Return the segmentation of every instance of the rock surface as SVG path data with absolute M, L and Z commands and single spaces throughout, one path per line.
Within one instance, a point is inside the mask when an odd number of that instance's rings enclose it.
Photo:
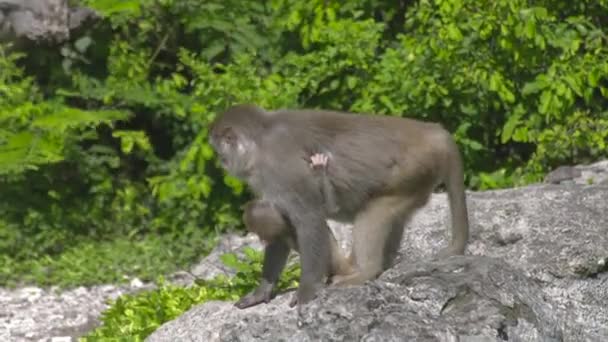
M 235 252 L 238 256 L 242 256 L 242 249 L 248 246 L 257 249 L 262 249 L 262 244 L 256 236 L 252 234 L 249 234 L 245 236 L 234 234 L 227 234 L 220 240 L 214 250 L 198 264 L 192 267 L 190 272 L 195 278 L 210 279 L 220 274 L 231 276 L 235 275 L 236 271 L 224 265 L 220 258 L 223 254 Z
M 70 31 L 78 27 L 88 18 L 93 18 L 97 16 L 93 11 L 82 7 L 73 8 L 69 6 L 69 0 L 0 0 L 0 37 L 9 37 L 13 35 L 18 38 L 23 37 L 35 41 L 55 41 L 59 42 L 67 40 L 70 35 Z
M 80 287 L 66 291 L 60 291 L 55 288 L 45 289 L 34 287 L 27 287 L 14 290 L 0 289 L 0 341 L 14 342 L 27 341 L 76 341 L 76 338 L 95 328 L 98 324 L 101 312 L 107 308 L 107 300 L 115 299 L 124 294 L 145 288 L 141 283 L 132 282 L 132 285 L 122 286 L 105 285 L 88 288 Z
M 335 288 L 322 292 L 319 298 L 299 311 L 288 309 L 287 296 L 281 296 L 278 301 L 260 309 L 236 310 L 228 303 L 214 302 L 199 306 L 191 310 L 178 319 L 162 327 L 146 341 L 361 341 L 402 341 L 410 339 L 439 340 L 457 340 L 456 338 L 476 338 L 480 341 L 493 341 L 498 338 L 516 341 L 559 341 L 562 337 L 562 332 L 553 314 L 554 304 L 545 300 L 538 285 L 503 262 L 492 258 L 467 256 L 444 261 L 424 262 L 408 265 L 401 263 L 369 285 L 339 289 Z M 197 326 L 201 332 L 194 332 Z
M 546 183 L 561 184 L 608 184 L 608 160 L 607 160 L 588 165 L 564 166 L 559 167 L 547 174 L 544 180 Z
M 406 230 L 397 264 L 378 279 L 363 286 L 322 291 L 318 299 L 299 312 L 286 307 L 290 295 L 280 295 L 272 303 L 238 311 L 229 303 L 216 302 L 199 305 L 175 320 L 164 324 L 147 341 L 326 341 L 331 340 L 401 341 L 409 339 L 420 341 L 538 341 L 608 341 L 608 217 L 608 185 L 582 185 L 574 183 L 559 185 L 538 185 L 515 189 L 467 194 L 471 223 L 471 239 L 466 256 L 440 261 L 429 261 L 433 254 L 445 244 L 444 228 L 449 219 L 445 194 L 434 195 L 429 204 L 416 215 Z

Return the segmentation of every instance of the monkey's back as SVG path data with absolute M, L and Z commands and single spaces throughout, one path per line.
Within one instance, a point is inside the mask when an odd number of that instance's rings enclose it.
M 329 153 L 331 157 L 327 172 L 343 211 L 347 214 L 357 212 L 365 199 L 381 194 L 387 189 L 400 189 L 406 192 L 408 187 L 417 188 L 420 183 L 432 178 L 438 167 L 432 163 L 439 158 L 431 158 L 421 157 L 438 153 L 437 144 L 442 143 L 447 133 L 440 125 L 407 118 L 378 115 L 366 115 L 325 111 L 301 110 L 279 111 L 274 113 L 275 124 L 289 130 L 288 135 L 293 140 L 304 145 L 304 149 L 313 153 Z M 409 177 L 405 184 L 401 175 L 405 173 L 420 176 Z

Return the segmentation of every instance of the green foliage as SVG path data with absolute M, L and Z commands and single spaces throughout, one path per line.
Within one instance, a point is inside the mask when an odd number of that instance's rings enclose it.
M 238 272 L 232 279 L 221 275 L 209 281 L 199 280 L 196 285 L 186 288 L 165 284 L 161 278 L 158 282 L 160 288 L 132 295 L 127 295 L 117 299 L 103 314 L 101 326 L 82 339 L 85 341 L 89 340 L 125 338 L 138 341 L 142 340 L 156 330 L 160 325 L 177 317 L 195 305 L 211 300 L 234 301 L 252 290 L 258 285 L 261 274 L 262 260 L 263 254 L 250 248 L 244 248 L 245 260 L 240 260 L 235 254 L 224 254 L 221 261 Z M 290 263 L 282 275 L 278 287 L 279 291 L 296 286 L 299 275 L 299 269 L 297 263 Z
M 148 235 L 139 238 L 118 237 L 113 240 L 100 242 L 90 241 L 85 241 L 67 249 L 59 255 L 44 255 L 34 259 L 16 260 L 5 255 L 0 255 L 0 279 L 4 285 L 14 286 L 23 283 L 35 283 L 43 286 L 54 285 L 65 287 L 86 286 L 99 284 L 128 282 L 132 278 L 136 277 L 143 281 L 152 281 L 160 274 L 168 274 L 187 267 L 198 260 L 211 249 L 215 240 L 202 230 L 183 233 L 174 237 L 167 235 L 162 236 Z
M 47 253 L 62 250 L 65 246 L 78 241 L 80 233 L 89 234 L 83 227 L 92 226 L 95 234 L 108 233 L 113 227 L 92 224 L 88 215 L 102 212 L 107 217 L 105 208 L 110 209 L 112 205 L 107 197 L 112 189 L 110 173 L 119 166 L 120 160 L 116 152 L 94 142 L 100 139 L 99 129 L 112 128 L 119 120 L 127 120 L 129 116 L 126 111 L 100 109 L 84 110 L 68 106 L 60 97 L 48 101 L 44 100 L 32 77 L 26 77 L 17 62 L 23 55 L 9 52 L 10 46 L 0 46 L 0 62 L 2 72 L 0 76 L 0 180 L 0 234 L 4 237 L 0 243 L 0 254 L 4 254 L 4 258 L 17 262 L 30 258 L 37 258 Z M 101 195 L 91 202 L 82 203 L 83 188 L 91 184 L 91 191 Z M 117 200 L 122 197 L 120 193 L 112 196 Z M 105 219 L 112 226 L 116 221 Z M 124 132 L 122 139 L 129 136 L 128 132 Z
M 244 185 L 218 168 L 207 138 L 208 125 L 218 113 L 234 103 L 253 102 L 269 109 L 310 107 L 412 117 L 440 122 L 453 133 L 464 155 L 468 186 L 477 189 L 491 189 L 538 181 L 546 171 L 562 163 L 580 163 L 607 157 L 608 129 L 608 62 L 606 32 L 608 2 L 586 0 L 574 2 L 551 0 L 435 0 L 401 1 L 356 0 L 272 1 L 82 0 L 103 15 L 102 21 L 74 33 L 73 39 L 60 46 L 35 46 L 36 53 L 24 53 L 3 44 L 0 48 L 0 258 L 4 263 L 0 283 L 31 282 L 72 284 L 119 280 L 122 274 L 150 279 L 153 275 L 144 258 L 157 261 L 160 273 L 192 260 L 206 241 L 227 228 L 241 226 L 239 207 L 250 195 Z M 165 241 L 179 257 L 171 264 L 169 255 L 159 251 L 159 241 Z M 152 251 L 126 255 L 128 244 Z M 103 269 L 108 276 L 100 277 L 91 270 Z M 125 252 L 113 256 L 106 252 L 112 248 Z M 53 270 L 53 276 L 43 277 L 45 270 Z
M 410 31 L 399 36 L 399 46 L 388 48 L 377 66 L 376 75 L 363 96 L 353 106 L 354 110 L 384 113 L 406 113 L 443 123 L 454 131 L 462 146 L 473 186 L 484 188 L 537 181 L 548 168 L 561 163 L 592 160 L 605 156 L 606 133 L 595 129 L 605 126 L 607 54 L 605 34 L 597 23 L 601 15 L 585 10 L 593 6 L 605 9 L 606 3 L 581 2 L 579 7 L 571 6 L 567 14 L 562 11 L 564 7 L 550 1 L 476 1 L 453 0 L 449 1 L 420 1 L 407 16 L 406 26 Z M 473 173 L 493 171 L 502 168 L 505 179 L 496 183 Z M 560 133 L 582 137 L 565 143 Z
M 43 101 L 31 77 L 24 77 L 22 68 L 17 67 L 16 62 L 24 55 L 17 53 L 7 53 L 10 46 L 0 45 L 0 106 L 0 172 L 0 176 L 15 176 L 23 173 L 28 170 L 38 170 L 41 165 L 57 163 L 66 159 L 66 145 L 74 144 L 89 138 L 94 134 L 92 128 L 104 124 L 111 124 L 116 121 L 127 119 L 127 115 L 123 112 L 110 110 L 85 111 L 65 106 L 61 101 Z
M 249 247 L 243 247 L 244 259 L 240 259 L 235 253 L 228 253 L 221 256 L 221 259 L 224 264 L 237 272 L 235 276 L 231 278 L 229 282 L 232 288 L 240 294 L 248 293 L 258 286 L 262 271 L 263 259 L 264 253 Z M 298 285 L 297 279 L 300 277 L 300 272 L 299 263 L 289 261 L 279 280 L 278 285 L 278 290 L 284 290 Z M 218 280 L 224 280 L 220 278 Z
M 210 300 L 231 300 L 237 296 L 224 287 L 212 287 L 196 286 L 189 288 L 165 285 L 161 282 L 160 289 L 131 295 L 126 295 L 119 298 L 113 303 L 111 308 L 105 311 L 102 318 L 104 324 L 88 335 L 80 339 L 80 341 L 93 341 L 110 339 L 115 340 L 142 341 L 163 323 L 177 317 L 194 305 Z

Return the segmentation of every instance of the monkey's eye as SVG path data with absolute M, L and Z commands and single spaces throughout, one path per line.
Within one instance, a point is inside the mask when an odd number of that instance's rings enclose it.
M 223 139 L 229 144 L 233 147 L 236 142 L 237 138 L 235 132 L 231 128 L 227 128 L 223 130 L 222 135 Z

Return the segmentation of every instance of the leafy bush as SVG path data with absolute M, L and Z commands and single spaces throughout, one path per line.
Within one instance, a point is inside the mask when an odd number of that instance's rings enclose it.
M 0 233 L 3 238 L 0 244 L 0 253 L 12 255 L 19 259 L 35 257 L 39 251 L 43 253 L 60 248 L 59 244 L 76 240 L 82 229 L 80 225 L 91 225 L 90 220 L 76 217 L 75 212 L 62 210 L 82 197 L 82 187 L 95 182 L 96 176 L 108 182 L 107 174 L 119 163 L 118 156 L 93 143 L 99 136 L 97 127 L 110 127 L 120 120 L 128 119 L 128 113 L 114 110 L 99 110 L 87 111 L 67 106 L 61 98 L 45 101 L 42 97 L 32 78 L 23 75 L 23 70 L 15 65 L 21 54 L 7 52 L 7 46 L 0 46 L 0 66 L 3 71 L 0 80 L 0 180 L 2 184 L 0 195 Z M 71 209 L 91 211 L 95 209 L 94 202 L 87 206 L 77 205 Z M 127 139 L 132 135 L 127 131 L 115 131 L 122 134 L 120 139 Z M 96 174 L 85 172 L 94 168 L 98 170 Z M 54 229 L 62 225 L 61 231 Z
M 56 285 L 63 287 L 70 287 L 112 283 L 122 283 L 136 277 L 143 281 L 153 281 L 161 274 L 169 274 L 179 269 L 183 269 L 198 261 L 201 256 L 209 252 L 215 241 L 208 233 L 201 230 L 189 231 L 176 236 L 166 235 L 158 236 L 150 234 L 137 238 L 118 237 L 113 240 L 99 242 L 93 241 L 84 241 L 72 247 L 66 248 L 62 253 L 55 255 L 44 255 L 34 258 L 22 260 L 17 260 L 4 255 L 0 256 L 0 277 L 4 284 L 13 286 L 24 282 L 38 284 L 43 286 Z
M 604 129 L 607 117 L 605 80 L 607 76 L 607 51 L 601 27 L 597 23 L 607 7 L 606 2 L 582 1 L 579 8 L 563 6 L 561 2 L 537 1 L 530 5 L 528 1 L 453 1 L 420 1 L 408 14 L 406 24 L 408 32 L 399 36 L 399 46 L 388 48 L 375 72 L 375 78 L 368 88 L 368 93 L 352 106 L 357 110 L 385 113 L 408 113 L 427 119 L 441 122 L 453 130 L 463 149 L 472 186 L 483 188 L 502 187 L 536 181 L 550 168 L 561 163 L 583 162 L 605 156 L 606 133 Z M 486 182 L 499 176 L 518 176 L 510 181 Z M 592 12 L 591 8 L 603 8 L 603 12 Z M 575 139 L 564 139 L 561 133 L 565 134 Z M 487 171 L 497 171 L 489 178 Z
M 212 280 L 206 281 L 199 280 L 196 285 L 186 288 L 165 284 L 163 280 L 159 279 L 159 288 L 155 290 L 124 296 L 116 300 L 109 309 L 104 312 L 102 317 L 103 325 L 83 338 L 85 340 L 125 338 L 132 340 L 142 340 L 156 330 L 161 324 L 176 318 L 193 306 L 211 300 L 220 300 L 229 301 L 236 300 L 252 290 L 258 285 L 261 274 L 263 253 L 249 248 L 244 248 L 245 260 L 240 260 L 233 254 L 226 254 L 221 257 L 224 263 L 237 271 L 236 275 L 229 279 L 224 276 L 219 276 Z M 297 280 L 299 276 L 299 269 L 296 264 L 290 262 L 282 275 L 277 290 L 284 290 L 288 288 L 297 286 Z

